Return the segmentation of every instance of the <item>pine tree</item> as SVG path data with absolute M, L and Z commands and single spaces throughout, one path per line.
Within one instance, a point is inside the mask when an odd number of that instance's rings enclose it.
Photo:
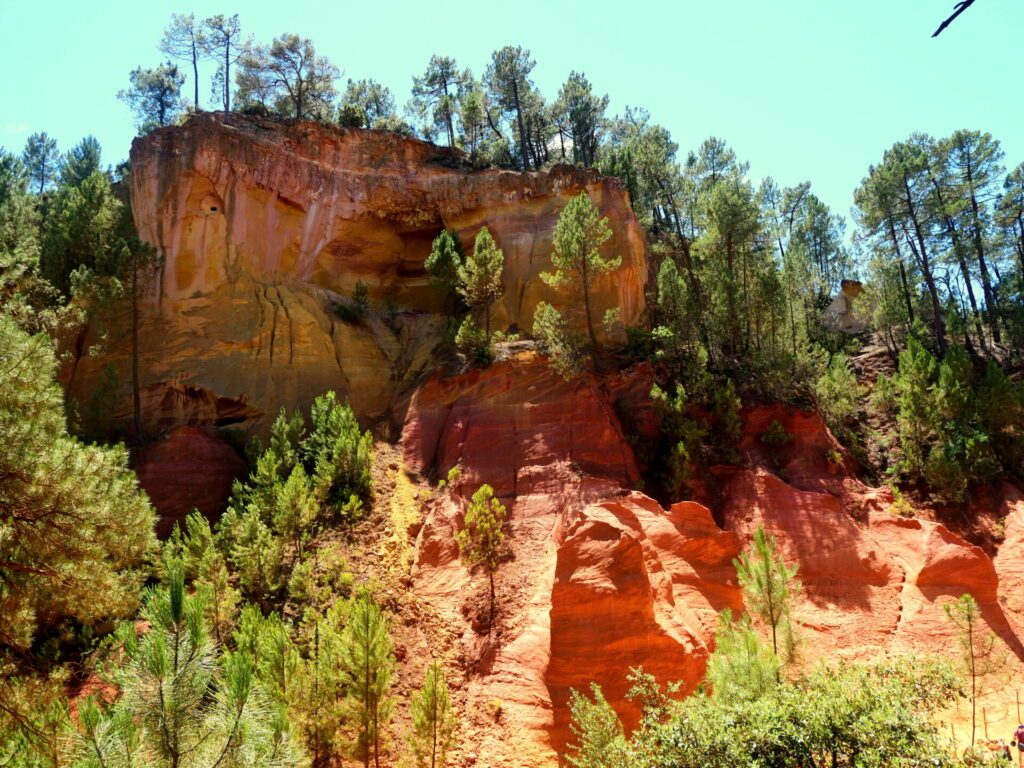
M 788 663 L 795 658 L 795 628 L 792 616 L 792 605 L 801 589 L 800 582 L 796 579 L 797 565 L 787 566 L 777 551 L 775 538 L 767 534 L 762 526 L 754 534 L 752 551 L 746 550 L 734 561 L 747 609 L 770 629 L 772 643 L 772 651 L 776 658 Z
M 523 170 L 530 170 L 530 155 L 527 144 L 526 119 L 527 99 L 534 86 L 529 76 L 535 65 L 529 51 L 520 47 L 506 46 L 492 54 L 492 60 L 485 73 L 484 82 L 487 87 L 492 102 L 498 105 L 505 113 L 514 117 L 520 150 L 520 158 Z
M 727 608 L 720 616 L 719 626 L 715 638 L 715 650 L 708 662 L 707 679 L 716 698 L 728 702 L 758 699 L 776 686 L 781 678 L 781 663 L 778 657 L 762 639 L 747 615 L 735 621 Z
M 562 153 L 562 160 L 566 159 L 564 142 L 566 137 L 571 141 L 572 162 L 588 167 L 596 163 L 605 120 L 605 114 L 609 101 L 609 96 L 596 96 L 589 81 L 584 74 L 573 71 L 560 89 L 557 100 L 552 106 L 552 112 L 559 130 Z
M 56 140 L 50 138 L 45 132 L 31 134 L 26 143 L 25 149 L 22 155 L 22 161 L 27 170 L 29 177 L 36 186 L 36 193 L 41 195 L 51 184 L 57 173 L 60 159 Z
M 480 565 L 488 575 L 489 587 L 489 626 L 493 624 L 495 601 L 494 575 L 505 554 L 505 531 L 506 509 L 494 495 L 491 485 L 484 484 L 474 493 L 464 518 L 463 528 L 456 535 L 462 559 L 471 566 Z
M 150 629 L 140 637 L 133 623 L 124 624 L 117 634 L 127 659 L 115 676 L 122 695 L 110 709 L 101 713 L 91 701 L 80 724 L 79 767 L 130 764 L 145 757 L 151 765 L 169 768 L 197 768 L 222 764 L 242 766 L 295 766 L 301 763 L 288 735 L 269 713 L 268 698 L 255 679 L 255 659 L 247 652 L 233 652 L 220 657 L 203 618 L 203 598 L 186 594 L 183 563 L 173 560 L 167 563 L 167 585 L 146 591 L 142 614 Z
M 552 262 L 557 271 L 553 273 L 542 273 L 542 278 L 548 285 L 568 287 L 571 293 L 582 300 L 585 323 L 590 341 L 594 348 L 599 347 L 593 322 L 591 307 L 591 292 L 594 281 L 602 275 L 618 269 L 621 265 L 621 256 L 602 257 L 598 249 L 612 236 L 607 218 L 599 218 L 599 211 L 584 191 L 571 200 L 560 215 L 553 237 L 554 251 L 552 255 Z
M 504 260 L 503 252 L 496 244 L 488 229 L 484 227 L 476 235 L 473 251 L 457 268 L 459 294 L 472 309 L 484 314 L 484 328 L 486 335 L 490 339 L 490 308 L 493 303 L 502 293 L 502 275 Z
M 992 677 L 999 674 L 1007 665 L 1008 657 L 1004 650 L 999 646 L 997 636 L 986 630 L 980 608 L 971 594 L 965 594 L 956 600 L 943 606 L 946 614 L 958 629 L 958 640 L 961 647 L 963 667 L 970 682 L 971 714 L 971 745 L 975 740 L 977 699 L 982 693 L 985 684 Z
M 93 136 L 88 136 L 83 139 L 68 152 L 63 159 L 60 171 L 60 181 L 62 185 L 77 186 L 81 184 L 94 173 L 101 170 L 101 148 L 97 139 Z
M 447 763 L 447 754 L 455 742 L 456 716 L 451 704 L 445 671 L 435 659 L 427 669 L 422 687 L 414 696 L 411 704 L 413 728 L 408 738 L 418 768 L 443 768 Z
M 129 467 L 125 448 L 83 444 L 68 434 L 62 391 L 54 378 L 57 366 L 53 342 L 43 334 L 29 335 L 0 313 L 0 370 L 4 382 L 0 389 L 0 461 L 0 605 L 4 619 L 0 623 L 0 680 L 8 673 L 4 660 L 20 656 L 49 636 L 49 632 L 70 619 L 89 627 L 133 612 L 144 575 L 142 568 L 154 546 L 154 513 Z
M 201 23 L 191 14 L 172 14 L 170 23 L 165 29 L 159 45 L 161 52 L 172 59 L 188 63 L 192 66 L 194 91 L 193 110 L 199 111 L 199 86 L 198 61 L 202 57 L 207 44 L 206 31 Z
M 461 246 L 457 237 L 448 230 L 443 230 L 432 243 L 431 251 L 424 262 L 424 266 L 430 276 L 431 283 L 443 294 L 446 308 L 450 312 L 455 310 L 454 304 L 457 297 L 457 289 L 459 285 L 459 271 L 464 262 Z
M 342 756 L 344 745 L 343 732 L 349 720 L 345 701 L 346 679 L 344 660 L 345 637 L 344 627 L 349 618 L 351 606 L 349 601 L 339 600 L 324 615 L 316 614 L 306 621 L 312 623 L 307 652 L 296 670 L 296 677 L 291 687 L 290 710 L 298 719 L 314 768 L 323 768 Z
M 318 55 L 311 40 L 294 34 L 286 34 L 275 38 L 269 47 L 259 46 L 249 48 L 239 62 L 238 99 L 246 106 L 257 104 L 271 108 L 276 114 L 297 119 L 315 119 L 326 121 L 333 117 L 333 105 L 336 94 L 334 83 L 341 73 L 326 57 Z
M 378 82 L 371 79 L 364 79 L 356 81 L 349 79 L 339 107 L 339 123 L 347 126 L 367 128 L 392 127 L 396 119 L 395 101 L 390 89 Z
M 470 70 L 460 71 L 454 58 L 433 55 L 423 75 L 413 78 L 412 98 L 409 103 L 408 112 L 420 118 L 424 127 L 424 134 L 429 138 L 435 137 L 438 132 L 443 132 L 449 146 L 455 146 L 455 117 L 459 114 L 462 99 L 473 80 Z
M 540 342 L 546 352 L 550 365 L 567 381 L 573 379 L 583 371 L 585 363 L 584 340 L 582 334 L 571 328 L 561 313 L 552 305 L 542 301 L 538 303 L 534 313 L 534 319 L 531 331 L 533 337 Z
M 239 43 L 241 36 L 241 27 L 238 15 L 227 16 L 219 14 L 204 19 L 203 24 L 204 41 L 203 54 L 217 63 L 218 68 L 214 88 L 216 97 L 221 99 L 224 112 L 230 111 L 231 66 L 237 62 L 245 50 Z
M 332 506 L 337 512 L 354 517 L 361 512 L 360 500 L 368 500 L 371 488 L 372 437 L 369 431 L 362 431 L 349 403 L 338 403 L 335 393 L 330 391 L 315 399 L 310 412 L 311 432 L 301 443 L 301 453 L 306 470 L 320 500 Z
M 391 714 L 393 700 L 389 695 L 395 662 L 386 618 L 369 589 L 364 587 L 352 602 L 350 614 L 341 641 L 342 681 L 347 691 L 351 722 L 355 724 L 356 734 L 353 745 L 354 756 L 362 760 L 364 765 L 368 768 L 372 756 L 374 765 L 379 768 L 382 737 Z
M 136 115 L 138 132 L 143 135 L 156 128 L 169 125 L 179 111 L 180 91 L 184 78 L 177 66 L 169 62 L 152 69 L 145 69 L 138 67 L 130 73 L 130 88 L 118 92 L 117 97 L 128 105 Z

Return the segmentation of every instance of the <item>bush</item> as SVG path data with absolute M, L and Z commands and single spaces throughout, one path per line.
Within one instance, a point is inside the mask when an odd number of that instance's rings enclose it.
M 774 447 L 779 448 L 786 446 L 792 441 L 793 435 L 789 434 L 777 419 L 773 419 L 766 431 L 760 435 L 759 439 L 761 443 Z
M 368 285 L 360 280 L 356 284 L 351 300 L 347 303 L 336 302 L 333 306 L 335 312 L 344 322 L 355 325 L 363 322 L 369 310 Z
M 715 435 L 718 439 L 716 449 L 720 459 L 729 463 L 735 462 L 738 458 L 735 447 L 742 434 L 742 421 L 739 414 L 741 403 L 731 379 L 726 379 L 725 385 L 720 387 L 714 392 L 712 410 L 716 425 Z
M 661 465 L 658 471 L 671 499 L 676 500 L 683 498 L 686 485 L 692 477 L 694 468 L 703 458 L 703 441 L 706 436 L 704 428 L 686 413 L 688 405 L 687 394 L 682 385 L 677 384 L 674 395 L 670 395 L 655 384 L 650 393 L 655 412 L 659 418 L 662 438 L 656 457 L 656 462 Z
M 850 366 L 847 356 L 841 353 L 834 355 L 825 373 L 815 381 L 814 391 L 817 408 L 829 427 L 840 440 L 848 444 L 855 437 L 854 428 L 860 407 L 860 402 L 866 392 L 866 388 L 860 385 Z
M 548 355 L 549 362 L 554 369 L 567 380 L 571 380 L 582 373 L 584 368 L 583 341 L 579 334 L 571 331 L 561 313 L 551 305 L 545 302 L 540 302 L 535 311 L 532 335 L 541 343 Z
M 372 437 L 369 431 L 361 431 L 354 413 L 348 403 L 338 404 L 334 391 L 330 391 L 315 399 L 311 409 L 311 432 L 301 443 L 302 459 L 318 497 L 341 514 L 361 514 L 362 505 L 352 499 L 369 499 L 371 487 Z
M 460 325 L 455 337 L 455 346 L 457 350 L 473 363 L 480 366 L 487 366 L 493 359 L 493 350 L 491 342 L 486 333 L 468 314 Z

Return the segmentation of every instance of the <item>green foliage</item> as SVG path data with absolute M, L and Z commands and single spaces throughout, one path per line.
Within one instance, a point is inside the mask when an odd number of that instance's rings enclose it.
M 407 110 L 420 120 L 424 137 L 433 140 L 443 132 L 448 146 L 456 146 L 455 120 L 460 114 L 467 95 L 474 83 L 470 70 L 460 71 L 454 58 L 433 55 L 423 75 L 413 78 L 412 96 Z M 463 131 L 467 128 L 463 119 Z
M 570 746 L 566 758 L 569 764 L 577 768 L 604 768 L 629 765 L 627 742 L 621 721 L 604 696 L 601 687 L 591 683 L 591 699 L 575 690 L 570 691 L 569 706 L 571 718 L 570 727 L 576 742 Z
M 789 664 L 795 659 L 797 647 L 796 625 L 792 615 L 793 603 L 801 590 L 800 582 L 796 579 L 797 565 L 788 566 L 777 551 L 775 537 L 767 534 L 762 526 L 755 531 L 751 549 L 744 550 L 734 562 L 747 610 L 768 628 L 771 638 L 771 649 L 774 656 L 784 663 Z
M 760 636 L 748 615 L 734 621 L 730 611 L 726 610 L 721 615 L 715 639 L 715 651 L 710 658 L 707 671 L 707 680 L 716 699 L 725 702 L 750 701 L 759 699 L 778 685 L 781 678 L 782 663 L 774 651 Z
M 857 418 L 866 389 L 858 381 L 850 366 L 848 357 L 841 352 L 833 356 L 824 374 L 817 379 L 814 387 L 815 403 L 830 429 L 842 441 L 848 445 L 856 441 Z
M 347 754 L 346 731 L 350 724 L 345 700 L 346 684 L 343 652 L 344 646 L 343 633 L 351 608 L 348 600 L 338 600 L 324 614 L 314 611 L 308 611 L 303 625 L 305 652 L 300 654 L 297 648 L 289 648 L 285 661 L 287 690 L 282 692 L 282 698 L 287 705 L 288 717 L 311 758 L 313 768 L 324 768 L 333 764 Z
M 492 340 L 483 329 L 478 326 L 471 315 L 467 315 L 460 325 L 455 338 L 455 348 L 473 363 L 482 367 L 488 365 L 493 359 L 493 349 Z
M 384 729 L 387 725 L 394 702 L 389 694 L 395 665 L 387 620 L 369 589 L 364 587 L 352 602 L 349 617 L 340 640 L 341 682 L 348 695 L 347 708 L 350 720 L 356 731 L 352 746 L 353 755 L 368 765 L 371 754 L 375 764 L 379 764 Z
M 713 393 L 712 408 L 712 415 L 715 423 L 716 451 L 721 458 L 729 462 L 737 460 L 735 446 L 742 434 L 742 422 L 739 412 L 742 404 L 731 379 L 727 379 L 723 386 L 718 387 Z
M 328 121 L 333 118 L 335 93 L 334 83 L 341 73 L 326 57 L 318 55 L 311 40 L 294 34 L 284 34 L 275 38 L 270 46 L 248 45 L 238 63 L 236 101 L 243 109 L 256 107 L 265 112 L 289 118 Z
M 513 133 L 518 137 L 520 166 L 525 170 L 530 170 L 530 153 L 528 145 L 527 124 L 530 97 L 533 91 L 533 85 L 530 76 L 536 62 L 530 58 L 530 51 L 517 46 L 506 46 L 494 52 L 484 76 L 484 81 L 490 101 L 498 107 L 504 115 L 512 118 L 514 126 Z
M 1009 424 L 1022 413 L 1020 385 L 1012 383 L 995 363 L 990 362 L 979 379 L 965 350 L 953 346 L 941 361 L 936 360 L 915 335 L 910 336 L 906 350 L 900 354 L 898 371 L 891 383 L 876 384 L 875 407 L 894 409 L 898 438 L 898 471 L 912 480 L 924 480 L 937 498 L 955 501 L 965 499 L 970 483 L 989 480 L 1005 468 L 1013 472 L 1016 468 L 1011 462 L 1021 451 L 1020 433 Z
M 568 288 L 575 305 L 582 304 L 585 325 L 591 344 L 596 348 L 598 344 L 591 311 L 591 291 L 595 280 L 621 267 L 621 257 L 617 255 L 606 258 L 601 256 L 599 249 L 612 236 L 607 218 L 599 218 L 599 211 L 584 191 L 569 202 L 560 214 L 553 236 L 554 251 L 551 257 L 555 272 L 541 274 L 542 279 L 550 286 Z
M 71 293 L 72 273 L 84 267 L 95 274 L 120 276 L 120 256 L 131 227 L 130 210 L 114 196 L 109 177 L 98 170 L 74 186 L 62 185 L 54 195 L 46 218 L 41 246 L 40 263 L 42 274 L 59 290 L 66 295 Z
M 582 337 L 579 333 L 569 328 L 562 314 L 553 306 L 545 302 L 539 302 L 535 311 L 532 334 L 542 345 L 548 356 L 549 363 L 565 380 L 570 380 L 583 373 L 585 362 Z
M 407 738 L 417 767 L 443 768 L 447 765 L 448 753 L 455 743 L 456 716 L 452 706 L 445 671 L 435 659 L 427 668 L 423 685 L 413 697 L 411 704 L 413 727 Z
M 396 115 L 394 96 L 387 87 L 371 79 L 366 79 L 355 81 L 349 79 L 340 103 L 338 123 L 344 126 L 367 128 L 391 128 Z
M 344 322 L 355 325 L 363 322 L 369 310 L 368 285 L 359 279 L 356 284 L 350 301 L 334 302 L 333 307 L 335 312 Z
M 929 659 L 894 659 L 869 666 L 843 663 L 833 667 L 821 666 L 791 682 L 768 686 L 759 697 L 694 694 L 682 701 L 665 704 L 663 717 L 645 717 L 629 741 L 620 736 L 611 709 L 600 701 L 590 702 L 575 696 L 574 725 L 577 734 L 576 765 L 657 768 L 727 768 L 742 765 L 772 766 L 823 765 L 851 768 L 894 765 L 953 766 L 932 718 L 959 690 L 954 674 L 946 665 Z M 601 747 L 607 750 L 605 760 L 601 755 Z
M 152 510 L 129 468 L 124 446 L 109 448 L 81 443 L 67 433 L 61 389 L 55 381 L 56 365 L 53 343 L 44 334 L 30 335 L 0 314 L 0 368 L 5 382 L 0 389 L 0 514 L 0 604 L 5 621 L 0 622 L 0 667 L 11 652 L 19 655 L 40 642 L 61 623 L 68 620 L 91 626 L 133 611 L 143 576 L 142 566 L 154 546 Z
M 56 140 L 43 133 L 32 133 L 28 138 L 21 159 L 36 194 L 40 195 L 50 187 L 59 170 L 60 158 Z
M 661 443 L 655 453 L 655 460 L 662 464 L 660 471 L 666 490 L 674 501 L 685 497 L 687 483 L 692 479 L 695 468 L 703 462 L 703 443 L 706 437 L 706 430 L 698 421 L 688 415 L 688 400 L 686 391 L 681 384 L 677 384 L 674 395 L 670 395 L 657 385 L 653 386 L 650 394 L 652 403 L 660 422 Z
M 98 140 L 93 136 L 88 136 L 83 139 L 64 156 L 60 171 L 60 184 L 68 186 L 78 186 L 95 173 L 101 171 L 101 149 Z
M 766 431 L 759 436 L 759 441 L 764 444 L 777 448 L 782 448 L 789 444 L 792 440 L 793 436 L 789 434 L 777 419 L 773 419 Z
M 310 410 L 311 427 L 307 435 L 300 413 L 289 415 L 283 408 L 271 428 L 269 444 L 261 453 L 257 442 L 255 467 L 246 483 L 236 482 L 228 509 L 220 520 L 215 539 L 244 594 L 267 610 L 287 587 L 290 592 L 308 595 L 315 587 L 316 577 L 308 560 L 312 541 L 330 519 L 351 522 L 361 517 L 369 500 L 373 442 L 369 431 L 362 432 L 349 404 L 337 402 L 334 392 L 317 397 Z
M 180 105 L 180 90 L 185 80 L 177 66 L 169 62 L 151 69 L 145 69 L 138 67 L 130 73 L 130 88 L 118 92 L 117 97 L 128 105 L 135 115 L 137 127 L 141 136 L 157 128 L 169 125 L 178 114 Z
M 459 240 L 449 230 L 443 230 L 433 242 L 430 254 L 426 258 L 424 266 L 430 276 L 431 284 L 442 293 L 449 308 L 454 310 L 458 295 L 457 291 L 459 284 L 459 271 L 463 266 L 464 258 Z
M 476 235 L 473 252 L 455 267 L 458 280 L 457 291 L 469 307 L 484 316 L 484 332 L 490 337 L 490 306 L 502 293 L 502 274 L 504 259 L 502 250 L 498 248 L 488 229 L 484 227 Z
M 979 605 L 971 594 L 964 594 L 959 598 L 943 606 L 945 612 L 957 629 L 957 637 L 961 652 L 961 664 L 962 672 L 968 681 L 971 704 L 971 734 L 970 743 L 974 743 L 976 728 L 977 700 L 1009 664 L 1009 654 L 996 636 L 986 628 Z
M 551 114 L 561 134 L 571 142 L 572 159 L 574 163 L 588 167 L 596 164 L 605 122 L 605 114 L 609 101 L 609 97 L 594 94 L 590 83 L 585 74 L 572 71 L 560 90 L 557 99 L 551 106 Z M 566 159 L 563 148 L 563 161 Z
M 185 533 L 179 537 L 180 545 L 176 549 L 174 536 L 163 549 L 173 557 L 180 557 L 184 565 L 186 577 L 191 579 L 197 592 L 202 595 L 205 608 L 205 620 L 219 646 L 229 637 L 238 611 L 239 594 L 231 585 L 226 560 L 216 545 L 216 541 L 208 519 L 197 510 L 193 510 L 186 519 Z
M 147 590 L 141 615 L 150 627 L 140 638 L 133 623 L 125 624 L 117 634 L 125 658 L 114 676 L 122 695 L 104 712 L 92 699 L 85 704 L 80 718 L 76 765 L 84 767 L 134 764 L 138 760 L 154 766 L 205 766 L 223 763 L 240 766 L 299 766 L 300 757 L 289 736 L 269 713 L 269 698 L 256 679 L 256 659 L 244 650 L 220 655 L 205 623 L 203 598 L 186 594 L 183 564 L 179 560 L 167 563 L 167 585 Z
M 464 517 L 462 529 L 457 532 L 456 537 L 462 559 L 471 567 L 480 565 L 488 575 L 489 582 L 490 616 L 493 622 L 495 594 L 494 574 L 506 553 L 505 533 L 506 509 L 495 496 L 491 486 L 483 484 L 473 495 Z
M 371 488 L 372 437 L 369 431 L 361 431 L 353 410 L 348 403 L 338 403 L 334 392 L 330 391 L 315 399 L 310 412 L 311 432 L 301 443 L 301 455 L 318 498 L 340 514 L 353 518 L 361 516 L 363 508 L 352 499 L 368 500 Z

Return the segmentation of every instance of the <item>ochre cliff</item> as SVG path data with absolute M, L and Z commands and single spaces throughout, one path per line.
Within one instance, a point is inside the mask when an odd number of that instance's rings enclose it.
M 1024 497 L 1010 485 L 989 489 L 985 513 L 1004 522 L 1003 542 L 984 551 L 936 521 L 895 516 L 890 492 L 858 481 L 857 467 L 815 413 L 777 406 L 746 409 L 737 465 L 709 468 L 693 483 L 696 500 L 663 506 L 645 494 L 631 440 L 652 440 L 658 431 L 649 396 L 653 376 L 650 366 L 565 382 L 526 344 L 506 345 L 502 361 L 482 370 L 431 373 L 445 317 L 422 265 L 434 236 L 453 229 L 466 247 L 486 224 L 505 253 L 504 294 L 493 314 L 496 327 L 529 326 L 537 301 L 565 302 L 537 278 L 550 264 L 551 238 L 559 212 L 572 196 L 586 191 L 612 224 L 608 252 L 622 256 L 624 266 L 598 286 L 595 315 L 619 305 L 626 325 L 640 322 L 647 265 L 642 232 L 618 183 L 574 168 L 527 174 L 470 168 L 457 152 L 391 134 L 221 115 L 201 115 L 137 141 L 132 152 L 133 211 L 140 234 L 164 256 L 160 273 L 142 309 L 139 350 L 144 421 L 150 434 L 169 433 L 134 459 L 142 481 L 162 511 L 177 517 L 193 505 L 214 512 L 242 465 L 216 431 L 259 432 L 281 407 L 306 409 L 315 396 L 331 388 L 349 399 L 363 421 L 392 425 L 407 467 L 422 478 L 439 479 L 458 465 L 459 478 L 427 503 L 415 537 L 410 589 L 459 640 L 465 683 L 458 692 L 464 723 L 461 749 L 492 768 L 554 765 L 569 739 L 568 692 L 598 683 L 629 726 L 640 714 L 626 697 L 628 669 L 639 666 L 689 693 L 701 682 L 721 610 L 744 608 L 732 561 L 760 525 L 776 536 L 785 559 L 798 565 L 804 588 L 798 607 L 805 659 L 868 658 L 887 652 L 950 652 L 956 641 L 942 605 L 967 591 L 977 598 L 987 625 L 1011 654 L 1016 683 L 1024 653 Z M 117 396 L 109 408 L 123 424 L 132 421 L 128 393 L 131 347 L 127 310 L 123 302 L 97 312 L 74 346 L 64 379 L 85 406 L 108 365 L 116 373 Z M 509 558 L 497 571 L 498 621 L 487 631 L 483 579 L 462 565 L 455 540 L 470 495 L 487 482 L 509 510 Z M 331 306 L 349 297 L 358 280 L 368 284 L 374 308 L 361 322 L 344 322 Z M 794 438 L 779 448 L 760 441 L 774 420 Z M 997 691 L 988 700 L 994 714 L 1003 701 Z
M 462 153 L 387 132 L 343 129 L 310 122 L 285 123 L 231 115 L 194 115 L 183 127 L 158 130 L 132 144 L 132 209 L 140 235 L 165 255 L 160 292 L 170 300 L 208 293 L 246 273 L 261 282 L 298 281 L 349 295 L 359 279 L 368 284 L 372 296 L 409 309 L 442 310 L 442 298 L 430 286 L 423 264 L 434 238 L 445 228 L 456 233 L 468 251 L 479 228 L 487 226 L 505 255 L 504 294 L 494 309 L 496 326 L 529 325 L 538 300 L 560 302 L 561 296 L 538 279 L 539 272 L 549 268 L 554 224 L 569 198 L 585 191 L 609 220 L 613 235 L 603 249 L 622 257 L 622 268 L 596 285 L 595 316 L 618 305 L 627 324 L 635 324 L 641 314 L 646 270 L 644 235 L 617 181 L 565 165 L 543 174 L 471 168 Z
M 783 407 L 746 409 L 739 467 L 713 467 L 706 478 L 707 503 L 680 502 L 667 509 L 635 489 L 639 472 L 617 415 L 635 406 L 630 378 L 649 382 L 649 373 L 639 369 L 605 381 L 587 377 L 568 384 L 526 352 L 514 359 L 458 376 L 430 378 L 404 401 L 403 449 L 407 466 L 439 477 L 458 464 L 461 477 L 430 506 L 418 537 L 412 589 L 462 631 L 463 656 L 472 665 L 465 694 L 471 749 L 493 766 L 551 765 L 569 740 L 567 695 L 597 682 L 629 726 L 639 714 L 626 698 L 628 668 L 641 665 L 663 682 L 680 681 L 685 693 L 701 682 L 721 609 L 743 610 L 733 560 L 760 524 L 777 537 L 786 561 L 797 563 L 804 590 L 798 605 L 805 660 L 868 659 L 883 653 L 956 652 L 954 631 L 941 606 L 964 593 L 972 593 L 982 607 L 984 620 L 1010 654 L 1017 684 L 1023 651 L 1018 593 L 1024 585 L 1024 503 L 1008 485 L 997 493 L 1006 521 L 1006 539 L 995 559 L 938 523 L 893 515 L 889 491 L 865 486 L 853 476 L 854 465 L 816 414 Z M 484 482 L 491 484 L 509 510 L 510 559 L 497 572 L 500 618 L 489 636 L 479 618 L 484 581 L 461 565 L 454 539 L 469 495 Z M 985 699 L 993 722 L 1012 708 L 1013 687 L 1007 687 Z M 777 419 L 794 439 L 783 448 L 766 447 L 758 437 Z M 494 701 L 501 702 L 501 717 L 492 717 Z
M 566 298 L 537 277 L 551 266 L 552 236 L 559 213 L 573 196 L 586 192 L 608 218 L 613 233 L 604 250 L 622 257 L 622 268 L 595 284 L 594 313 L 599 320 L 607 308 L 619 306 L 626 325 L 640 322 L 647 269 L 644 235 L 623 188 L 615 181 L 577 168 L 559 167 L 542 174 L 472 168 L 462 153 L 386 132 L 345 129 L 309 122 L 280 122 L 229 114 L 195 114 L 183 125 L 158 130 L 132 143 L 131 206 L 140 238 L 154 245 L 162 263 L 142 303 L 139 349 L 144 422 L 150 434 L 179 426 L 262 431 L 281 407 L 307 409 L 315 396 L 331 388 L 347 399 L 367 423 L 384 415 L 397 388 L 428 368 L 445 322 L 443 300 L 430 286 L 423 262 L 441 229 L 453 230 L 468 250 L 481 227 L 487 226 L 504 252 L 503 295 L 492 310 L 492 328 L 529 327 L 538 301 L 564 304 Z M 63 375 L 71 392 L 86 406 L 106 368 L 113 369 L 118 387 L 112 412 L 128 427 L 131 340 L 127 301 L 96 311 Z M 332 306 L 349 298 L 359 280 L 368 286 L 372 309 L 361 323 L 342 322 Z

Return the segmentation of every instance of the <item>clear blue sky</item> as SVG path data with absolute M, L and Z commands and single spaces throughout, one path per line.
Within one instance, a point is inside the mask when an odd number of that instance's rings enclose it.
M 399 2 L 395 0 L 288 0 L 230 5 L 208 2 L 170 3 L 153 0 L 0 0 L 0 146 L 20 151 L 29 132 L 48 131 L 65 149 L 90 132 L 100 139 L 106 164 L 125 158 L 134 132 L 131 114 L 115 97 L 133 67 L 158 63 L 157 43 L 171 12 L 240 13 L 244 31 L 263 41 L 286 31 L 308 36 L 349 78 L 372 77 L 391 87 L 402 105 L 408 96 L 411 75 L 422 70 L 431 53 L 450 55 L 480 75 L 493 49 L 509 43 L 528 46 L 537 62 L 535 81 L 549 100 L 572 69 L 585 71 L 597 89 L 609 93 L 613 113 L 629 104 L 643 106 L 674 134 L 682 156 L 708 135 L 723 136 L 750 165 L 753 177 L 772 175 L 784 186 L 809 178 L 820 196 L 839 213 L 848 214 L 854 187 L 887 147 L 916 129 L 938 135 L 963 127 L 989 131 L 1002 141 L 1011 167 L 1024 160 L 1024 0 L 980 0 L 937 40 L 929 34 L 952 9 L 953 0 L 708 0 L 575 2 L 556 0 Z M 201 72 L 201 96 L 208 101 L 210 66 Z

